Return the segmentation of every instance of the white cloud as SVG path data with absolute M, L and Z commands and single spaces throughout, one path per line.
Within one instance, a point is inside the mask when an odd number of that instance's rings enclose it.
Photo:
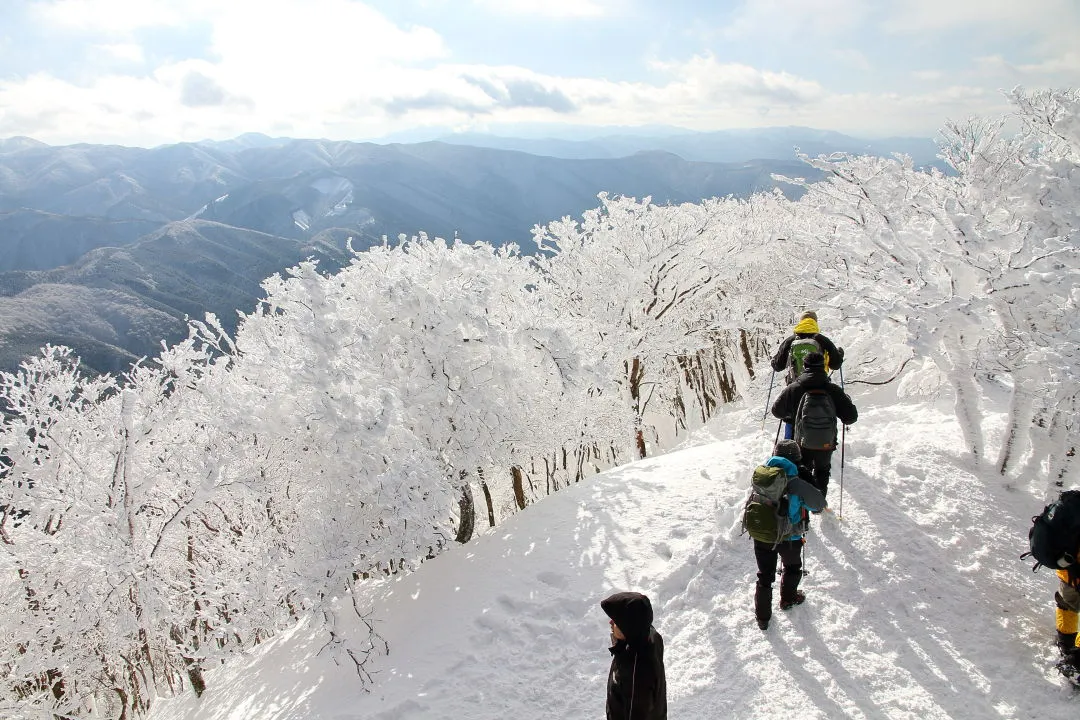
M 474 4 L 489 11 L 504 14 L 541 16 L 559 18 L 600 17 L 608 14 L 610 9 L 602 2 L 595 0 L 473 0 Z
M 867 72 L 873 69 L 872 65 L 865 55 L 861 52 L 857 50 L 849 48 L 837 48 L 829 51 L 829 55 L 851 69 Z
M 238 135 L 249 130 L 296 137 L 371 138 L 416 125 L 469 126 L 479 123 L 568 122 L 607 125 L 674 124 L 702 130 L 769 125 L 808 125 L 865 134 L 909 133 L 932 134 L 946 118 L 1001 112 L 1006 104 L 997 92 L 959 86 L 907 97 L 886 93 L 840 93 L 812 77 L 788 72 L 773 72 L 703 54 L 682 62 L 653 62 L 653 81 L 615 82 L 597 78 L 549 75 L 520 67 L 454 64 L 442 37 L 431 28 L 399 26 L 366 4 L 344 0 L 307 0 L 303 3 L 230 0 L 205 17 L 210 45 L 208 59 L 180 59 L 129 77 L 116 72 L 127 64 L 103 64 L 113 73 L 105 76 L 80 75 L 78 86 L 43 74 L 0 83 L 0 136 L 28 135 L 53 143 L 85 141 L 144 145 Z M 752 0 L 743 7 L 742 21 L 750 22 L 752 12 L 788 13 L 783 22 L 797 23 L 811 16 L 829 33 L 838 27 L 827 23 L 829 13 L 839 14 L 841 26 L 860 14 L 844 15 L 863 0 Z M 146 14 L 127 23 L 129 29 L 159 22 L 193 23 L 200 0 L 172 4 L 148 0 Z M 1001 58 L 986 58 L 978 67 L 984 78 L 1024 77 L 1055 69 L 1048 62 L 1015 67 Z M 141 58 L 133 38 L 100 43 L 99 51 L 130 63 Z M 855 69 L 870 63 L 846 42 L 832 53 Z M 125 0 L 84 0 L 100 10 L 123 8 Z M 919 77 L 933 90 L 943 78 L 923 70 Z M 1056 56 L 1058 64 L 1080 63 L 1075 53 Z M 165 10 L 182 6 L 173 16 Z
M 324 106 L 335 97 L 348 96 L 384 84 L 392 68 L 421 63 L 445 56 L 447 51 L 440 36 L 428 27 L 399 28 L 375 10 L 363 4 L 344 0 L 310 0 L 301 6 L 246 0 L 234 0 L 223 7 L 214 20 L 212 50 L 219 58 L 212 76 L 225 88 L 252 98 L 263 111 L 287 114 L 305 105 L 308 110 Z M 252 14 L 259 16 L 257 31 L 253 31 Z
M 939 70 L 921 70 L 917 71 L 913 71 L 911 74 L 915 79 L 926 82 L 935 82 L 940 80 L 944 77 L 944 73 Z
M 120 61 L 132 63 L 142 63 L 145 58 L 144 50 L 140 45 L 133 43 L 114 43 L 95 46 L 95 49 L 109 58 Z
M 870 3 L 865 0 L 745 0 L 734 14 L 732 23 L 722 30 L 722 35 L 732 39 L 755 37 L 769 38 L 773 40 L 808 34 L 819 35 L 835 35 L 849 31 L 862 23 L 869 10 Z
M 683 63 L 657 64 L 665 79 L 660 82 L 613 82 L 600 79 L 544 75 L 523 68 L 468 65 L 403 66 L 385 62 L 372 72 L 359 65 L 340 68 L 315 84 L 325 91 L 312 92 L 284 83 L 274 89 L 275 97 L 238 82 L 227 58 L 218 64 L 194 59 L 160 68 L 152 77 L 105 77 L 89 87 L 77 87 L 40 74 L 19 83 L 0 83 L 0 136 L 29 135 L 51 143 L 83 141 L 149 145 L 212 137 L 225 139 L 250 130 L 285 136 L 366 139 L 415 125 L 472 126 L 485 122 L 567 122 L 612 125 L 671 124 L 702 130 L 769 125 L 808 125 L 867 135 L 934 133 L 946 119 L 1003 112 L 1006 105 L 999 93 L 959 86 L 913 96 L 884 93 L 836 94 L 812 80 L 791 74 L 763 71 L 746 65 L 722 63 L 710 56 L 699 56 Z
M 30 5 L 31 11 L 47 24 L 85 33 L 95 32 L 110 35 L 123 35 L 139 29 L 158 26 L 176 26 L 182 24 L 192 17 L 192 11 L 198 10 L 202 3 L 186 3 L 173 0 L 47 0 Z
M 1075 0 L 961 0 L 910 0 L 894 6 L 883 27 L 889 32 L 926 35 L 931 33 L 952 32 L 977 37 L 993 37 L 999 46 L 1007 42 L 1013 48 L 996 53 L 1002 59 L 998 67 L 1007 71 L 1007 75 L 1018 73 L 1040 84 L 1050 83 L 1070 85 L 1080 82 L 1080 61 L 1076 49 L 1076 39 L 1080 31 L 1080 3 Z M 1016 54 L 1022 50 L 1025 55 L 1033 55 L 1039 58 L 1036 62 L 1022 62 L 1006 59 L 1006 54 Z M 981 63 L 984 72 L 993 64 Z
M 1012 0 L 907 0 L 889 4 L 891 11 L 885 23 L 886 29 L 896 32 L 918 33 L 956 29 L 995 28 L 1002 33 L 1013 35 L 1022 30 L 1054 31 L 1064 24 L 1070 34 L 1075 33 L 1080 12 L 1080 6 L 1073 0 L 1027 0 L 1023 3 Z
M 696 56 L 685 63 L 653 63 L 655 67 L 668 73 L 675 80 L 667 88 L 672 93 L 685 96 L 686 101 L 692 98 L 722 105 L 742 102 L 748 100 L 789 105 L 797 105 L 816 100 L 824 96 L 824 89 L 817 83 L 786 72 L 763 71 L 746 65 L 734 63 L 718 63 L 712 55 Z
M 106 141 L 133 144 L 149 144 L 235 135 L 252 129 L 308 137 L 326 135 L 328 126 L 357 137 L 386 131 L 373 125 L 374 118 L 385 124 L 386 114 L 374 102 L 417 84 L 425 88 L 438 75 L 410 73 L 409 68 L 444 56 L 447 50 L 440 36 L 428 27 L 399 27 L 366 4 L 344 0 L 307 0 L 303 3 L 230 0 L 205 16 L 210 24 L 211 60 L 175 60 L 138 76 L 81 74 L 76 85 L 42 73 L 0 84 L 0 137 L 24 133 L 51 142 Z M 149 0 L 144 13 L 116 26 L 131 30 L 159 23 L 185 23 L 194 20 L 200 0 L 171 4 Z M 63 15 L 63 22 L 74 25 L 82 21 L 109 24 L 93 12 L 120 12 L 128 7 L 124 0 L 84 0 L 76 15 Z M 102 55 L 135 59 L 140 51 L 132 41 L 97 45 Z M 43 5 L 39 11 L 47 15 L 67 9 L 66 2 Z M 167 13 L 173 7 L 183 6 L 183 13 Z M 340 117 L 343 107 L 351 108 L 349 117 Z M 113 61 L 100 67 L 121 68 Z M 78 28 L 94 37 L 89 27 Z

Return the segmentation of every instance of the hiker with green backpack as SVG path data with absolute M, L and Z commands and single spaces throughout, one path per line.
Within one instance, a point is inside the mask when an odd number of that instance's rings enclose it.
M 837 370 L 842 366 L 844 359 L 843 349 L 836 346 L 831 339 L 820 333 L 816 313 L 812 311 L 805 311 L 800 317 L 792 332 L 781 344 L 771 361 L 772 369 L 776 372 L 786 372 L 785 382 L 790 384 L 802 373 L 805 356 L 812 352 L 821 353 L 825 359 L 826 372 Z
M 779 560 L 782 564 L 779 608 L 785 611 L 805 601 L 805 594 L 798 589 L 802 576 L 802 552 L 809 521 L 807 511 L 820 512 L 827 506 L 823 494 L 799 476 L 797 464 L 801 459 L 800 449 L 793 440 L 781 440 L 776 445 L 773 456 L 754 470 L 750 495 L 744 508 L 742 523 L 744 529 L 754 541 L 754 552 L 758 570 L 754 598 L 755 618 L 760 629 L 767 630 L 772 614 L 773 585 Z
M 831 473 L 832 455 L 837 446 L 839 420 L 846 426 L 855 423 L 858 417 L 857 408 L 842 388 L 832 382 L 826 372 L 824 356 L 819 353 L 810 353 L 805 357 L 803 372 L 779 394 L 771 409 L 773 415 L 791 426 L 791 437 L 799 446 L 804 464 L 812 475 L 812 483 L 822 494 L 826 495 Z

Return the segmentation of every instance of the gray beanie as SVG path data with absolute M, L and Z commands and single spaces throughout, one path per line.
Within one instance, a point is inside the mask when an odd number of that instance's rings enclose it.
M 774 451 L 774 456 L 785 458 L 795 463 L 801 462 L 802 456 L 801 449 L 796 441 L 791 439 L 784 439 L 777 442 Z
M 812 311 L 806 311 L 801 314 L 800 320 L 808 319 L 812 319 L 816 322 L 818 319 L 816 312 Z

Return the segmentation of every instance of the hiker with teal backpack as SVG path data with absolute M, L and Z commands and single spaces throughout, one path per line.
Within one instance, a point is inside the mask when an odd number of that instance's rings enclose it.
M 742 526 L 754 541 L 754 553 L 758 571 L 754 597 L 755 618 L 760 629 L 767 630 L 772 614 L 773 585 L 779 560 L 782 566 L 779 607 L 785 611 L 805 601 L 805 594 L 798 589 L 802 576 L 802 552 L 809 521 L 808 512 L 820 512 L 827 506 L 823 494 L 799 476 L 797 464 L 801 459 L 800 449 L 793 440 L 781 440 L 776 445 L 773 456 L 753 471 L 751 492 L 744 509 Z
M 792 427 L 792 438 L 799 444 L 803 464 L 812 472 L 812 484 L 825 496 L 831 474 L 832 455 L 837 446 L 839 420 L 846 426 L 855 423 L 858 417 L 857 408 L 842 388 L 832 382 L 826 372 L 825 358 L 819 353 L 811 353 L 805 356 L 803 372 L 779 394 L 771 409 L 772 414 Z

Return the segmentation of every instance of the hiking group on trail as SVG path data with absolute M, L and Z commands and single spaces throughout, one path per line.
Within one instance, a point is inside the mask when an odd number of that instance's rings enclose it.
M 782 422 L 785 438 L 776 440 L 771 457 L 753 470 L 749 495 L 743 508 L 742 529 L 752 539 L 757 572 L 753 598 L 755 622 L 762 631 L 768 630 L 773 613 L 773 587 L 780 564 L 779 610 L 787 611 L 805 602 L 806 594 L 798 588 L 804 574 L 804 553 L 811 516 L 829 510 L 826 500 L 834 450 L 841 448 L 841 507 L 843 488 L 843 436 L 837 429 L 856 423 L 859 411 L 843 387 L 844 351 L 819 332 L 816 312 L 804 312 L 772 358 L 773 379 L 783 371 L 786 385 L 771 406 L 771 414 Z M 652 625 L 653 613 L 649 599 L 639 593 L 621 592 L 604 599 L 600 605 L 610 619 L 612 645 L 606 707 L 608 720 L 667 720 L 663 639 Z M 1069 490 L 1034 517 L 1029 536 L 1030 555 L 1036 560 L 1035 570 L 1044 565 L 1055 570 L 1060 583 L 1054 595 L 1056 607 L 1056 644 L 1061 656 L 1055 667 L 1075 685 L 1080 684 L 1080 490 Z M 840 384 L 833 383 L 829 372 L 839 371 Z
M 753 471 L 750 494 L 744 507 L 742 522 L 743 529 L 752 539 L 758 572 L 754 595 L 755 619 L 760 630 L 767 630 L 772 616 L 773 585 L 779 560 L 782 566 L 779 605 L 783 611 L 805 602 L 805 594 L 797 588 L 803 576 L 803 555 L 811 514 L 827 510 L 826 497 L 831 474 L 832 455 L 837 447 L 839 421 L 846 427 L 858 420 L 857 408 L 842 387 L 830 381 L 829 370 L 840 370 L 844 359 L 844 351 L 819 332 L 816 312 L 808 311 L 802 314 L 789 337 L 782 342 L 771 362 L 774 373 L 785 372 L 786 385 L 771 407 L 771 414 L 784 424 L 784 438 L 776 443 L 772 457 Z
M 754 612 L 758 628 L 767 631 L 772 615 L 773 591 L 778 563 L 781 567 L 779 607 L 783 612 L 803 603 L 807 597 L 798 589 L 803 576 L 803 552 L 811 514 L 827 510 L 826 494 L 831 472 L 832 455 L 837 446 L 838 421 L 848 426 L 857 420 L 857 408 L 841 387 L 831 382 L 828 372 L 842 367 L 844 352 L 819 331 L 815 312 L 805 312 L 770 362 L 775 373 L 784 371 L 787 384 L 772 407 L 772 413 L 786 425 L 785 439 L 777 441 L 772 456 L 754 470 L 750 495 L 743 510 L 742 526 L 752 539 L 758 572 L 754 595 Z M 601 607 L 610 620 L 612 661 L 608 675 L 606 713 L 607 720 L 667 720 L 663 638 L 652 625 L 653 613 L 649 598 L 637 592 L 618 592 L 601 601 Z

